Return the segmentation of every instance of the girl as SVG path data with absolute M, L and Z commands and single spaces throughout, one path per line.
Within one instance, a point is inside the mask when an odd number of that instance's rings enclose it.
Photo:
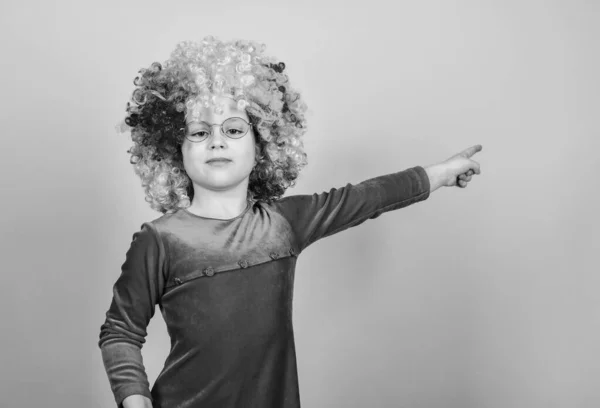
M 293 283 L 297 257 L 309 244 L 383 214 L 427 199 L 431 192 L 442 186 L 466 186 L 474 173 L 480 174 L 480 165 L 469 158 L 482 148 L 477 144 L 445 161 L 425 168 L 418 166 L 318 194 L 281 197 L 307 163 L 301 136 L 306 132 L 305 105 L 299 93 L 290 85 L 284 63 L 263 54 L 266 46 L 246 41 L 222 42 L 210 36 L 199 43 L 181 42 L 163 65 L 155 63 L 139 72 L 122 130 L 130 129 L 134 145 L 129 151 L 136 174 L 141 178 L 149 205 L 164 215 L 143 225 L 134 233 L 121 273 L 113 288 L 113 298 L 101 329 L 98 343 L 117 407 L 191 408 L 230 407 L 291 408 L 300 406 L 292 316 Z M 171 339 L 171 349 L 161 372 L 150 390 L 140 351 L 158 303 Z

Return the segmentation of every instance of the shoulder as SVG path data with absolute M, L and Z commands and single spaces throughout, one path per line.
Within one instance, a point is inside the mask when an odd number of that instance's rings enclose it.
M 269 202 L 261 201 L 254 202 L 253 213 L 257 215 L 267 216 L 277 223 L 289 224 L 290 209 L 293 207 L 293 196 L 290 196 Z
M 156 218 L 147 221 L 142 223 L 141 228 L 145 226 L 150 229 L 157 234 L 163 234 L 168 231 L 186 223 L 181 210 L 177 210 L 170 213 L 166 213 Z

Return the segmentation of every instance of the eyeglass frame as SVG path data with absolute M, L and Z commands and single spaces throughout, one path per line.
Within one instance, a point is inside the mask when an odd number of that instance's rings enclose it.
M 204 140 L 200 141 L 194 141 L 189 139 L 186 130 L 185 138 L 189 141 L 193 143 L 200 143 L 209 139 L 214 134 L 213 129 L 214 126 L 219 126 L 222 134 L 227 137 L 233 140 L 237 140 L 242 138 L 247 135 L 252 128 L 253 124 L 240 117 L 234 117 L 236 116 L 225 119 L 221 124 L 215 123 L 216 124 L 211 124 L 205 121 L 200 121 L 197 123 L 204 123 L 210 127 L 210 134 Z M 249 126 L 247 131 L 242 135 L 236 138 L 226 134 L 223 129 L 223 124 L 231 119 L 240 119 Z M 186 124 L 189 128 L 189 123 L 192 123 L 192 121 Z

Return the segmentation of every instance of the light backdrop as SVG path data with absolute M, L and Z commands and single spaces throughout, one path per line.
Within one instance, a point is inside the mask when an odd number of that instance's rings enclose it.
M 598 121 L 600 104 L 599 3 L 590 1 L 298 1 L 62 1 L 4 1 L 0 7 L 2 161 L 2 243 L 0 405 L 8 407 L 115 407 L 96 341 L 133 234 L 143 223 L 161 216 L 145 203 L 143 190 L 129 162 L 130 140 L 113 129 L 123 117 L 138 69 L 166 59 L 177 42 L 214 35 L 222 39 L 250 39 L 267 44 L 267 52 L 285 62 L 293 86 L 302 92 L 309 107 L 309 128 L 304 141 L 309 163 L 288 195 L 318 193 L 410 167 L 437 163 L 472 145 L 481 144 L 484 150 L 473 157 L 483 169 L 465 188 L 440 188 L 425 201 L 393 212 L 312 244 L 298 259 L 295 284 L 294 317 L 301 400 L 304 407 L 583 408 L 600 406 L 599 196 Z M 149 378 L 153 384 L 169 351 L 169 339 L 158 307 L 142 352 Z

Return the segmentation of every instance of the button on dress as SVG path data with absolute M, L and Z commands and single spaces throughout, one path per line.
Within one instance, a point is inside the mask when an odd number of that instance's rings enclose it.
M 385 175 L 318 194 L 289 196 L 270 203 L 249 201 L 246 210 L 237 217 L 227 220 L 205 218 L 181 209 L 141 225 L 134 235 L 119 276 L 113 287 L 113 297 L 100 331 L 98 344 L 114 398 L 118 408 L 127 396 L 141 394 L 151 399 L 154 408 L 299 408 L 300 401 L 292 316 L 293 285 L 297 258 L 305 248 L 318 240 L 375 218 L 388 211 L 399 209 L 429 198 L 430 182 L 423 167 L 417 166 L 400 172 Z M 143 364 L 141 350 L 147 334 L 146 330 L 157 304 L 161 312 L 171 341 L 171 347 L 162 370 L 151 388 Z

